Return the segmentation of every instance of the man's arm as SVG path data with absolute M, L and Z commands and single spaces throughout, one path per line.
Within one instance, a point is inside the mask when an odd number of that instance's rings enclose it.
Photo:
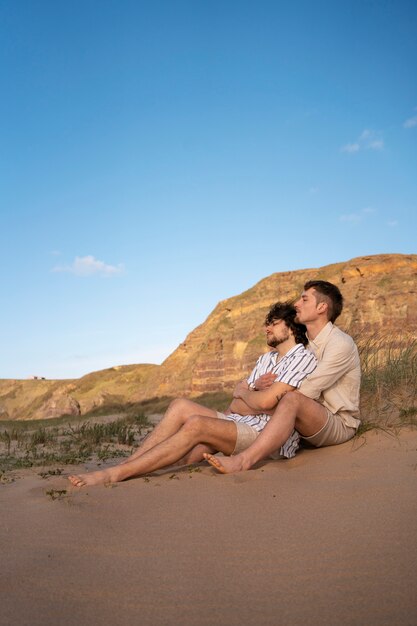
M 256 364 L 249 377 L 243 381 L 245 388 L 250 388 L 253 390 L 263 390 L 268 388 L 276 381 L 276 375 L 271 372 L 259 376 L 259 369 L 265 355 L 261 355 Z M 266 412 L 273 412 L 275 405 L 268 411 L 261 409 L 257 410 L 250 406 L 242 399 L 234 396 L 229 406 L 225 412 L 225 414 L 235 413 L 243 416 L 250 415 L 264 414 Z
M 260 410 L 256 410 L 251 407 L 245 402 L 240 398 L 233 398 L 232 401 L 227 410 L 226 413 L 233 413 L 238 414 L 243 416 L 248 415 L 252 415 L 263 414 L 270 411 Z
M 276 379 L 276 375 L 274 373 L 270 372 L 262 375 L 253 382 L 253 386 L 252 389 L 259 391 L 264 390 L 268 388 L 274 383 Z
M 266 389 L 261 391 L 253 391 L 249 389 L 246 382 L 242 382 L 237 385 L 234 393 L 234 397 L 242 400 L 252 409 L 256 411 L 268 412 L 275 408 L 277 404 L 284 394 L 295 389 L 295 387 L 282 382 L 276 382 Z

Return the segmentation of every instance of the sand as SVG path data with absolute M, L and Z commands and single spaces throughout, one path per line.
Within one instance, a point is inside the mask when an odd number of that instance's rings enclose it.
M 344 445 L 316 450 L 303 450 L 292 461 L 267 461 L 260 468 L 237 475 L 219 476 L 211 467 L 202 465 L 199 471 L 171 470 L 109 487 L 98 487 L 79 490 L 72 488 L 63 476 L 41 479 L 39 468 L 14 473 L 16 481 L 0 485 L 1 541 L 0 624 L 11 625 L 174 625 L 348 625 L 416 625 L 417 617 L 417 430 L 404 430 L 396 437 L 375 431 Z M 51 490 L 69 490 L 54 501 L 45 493 Z M 65 469 L 66 474 L 86 466 Z

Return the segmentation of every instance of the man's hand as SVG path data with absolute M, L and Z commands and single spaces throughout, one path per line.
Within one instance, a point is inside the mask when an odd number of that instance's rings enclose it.
M 295 389 L 292 386 L 282 382 L 274 382 L 262 390 L 256 390 L 254 391 L 248 388 L 247 381 L 243 381 L 235 387 L 233 403 L 239 401 L 243 401 L 256 412 L 268 413 L 275 408 L 281 397 L 286 393 Z M 240 412 L 235 407 L 234 412 Z M 261 383 L 266 384 L 265 380 Z M 262 379 L 266 379 L 263 375 Z
M 236 398 L 241 398 L 241 393 L 248 390 L 249 388 L 247 381 L 248 380 L 243 380 L 237 384 L 233 393 L 233 397 Z
M 263 375 L 262 375 L 255 381 L 254 385 L 256 390 L 261 391 L 266 389 L 270 387 L 275 381 L 276 375 L 272 373 L 267 373 Z

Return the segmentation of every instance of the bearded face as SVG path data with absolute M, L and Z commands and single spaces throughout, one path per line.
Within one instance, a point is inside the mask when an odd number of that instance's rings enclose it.
M 269 324 L 265 328 L 267 345 L 273 348 L 275 348 L 279 345 L 290 338 L 290 330 L 285 323 L 284 320 L 275 320 Z

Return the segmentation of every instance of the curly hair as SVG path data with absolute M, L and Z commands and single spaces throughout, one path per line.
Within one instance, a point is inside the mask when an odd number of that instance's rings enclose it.
M 328 306 L 328 319 L 333 323 L 341 313 L 343 308 L 343 297 L 338 287 L 329 282 L 321 280 L 311 280 L 305 283 L 304 288 L 305 291 L 313 287 L 316 293 L 315 297 L 317 304 L 324 301 Z
M 296 343 L 300 343 L 306 346 L 308 342 L 305 325 L 295 322 L 296 311 L 292 302 L 289 301 L 285 302 L 278 302 L 273 305 L 266 316 L 265 321 L 265 325 L 271 325 L 274 321 L 283 320 L 288 328 L 293 332 Z

